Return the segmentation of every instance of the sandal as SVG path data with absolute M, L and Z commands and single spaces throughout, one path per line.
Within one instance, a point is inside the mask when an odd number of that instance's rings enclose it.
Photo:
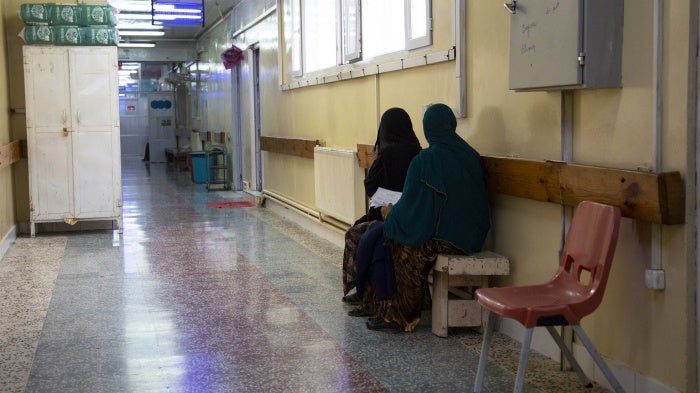
M 371 330 L 386 331 L 393 331 L 400 332 L 401 328 L 398 323 L 394 322 L 386 322 L 383 318 L 379 317 L 370 317 L 366 323 L 366 327 Z
M 356 293 L 352 293 L 354 294 L 344 296 L 342 299 L 343 302 L 352 305 L 361 305 L 362 303 L 362 298 Z
M 374 316 L 374 314 L 369 308 L 364 306 L 360 306 L 348 312 L 348 315 L 354 317 L 367 317 Z

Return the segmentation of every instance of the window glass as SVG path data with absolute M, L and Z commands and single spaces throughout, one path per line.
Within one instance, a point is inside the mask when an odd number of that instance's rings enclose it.
M 431 27 L 430 0 L 405 0 L 407 9 L 406 18 L 407 22 L 406 37 L 406 49 L 414 49 L 432 44 Z
M 410 0 L 410 30 L 409 39 L 412 39 L 424 36 L 427 34 L 427 10 L 425 5 L 425 0 Z
M 361 13 L 362 17 L 362 45 L 363 59 L 368 59 L 385 54 L 402 50 L 405 48 L 405 33 L 404 0 L 364 0 L 362 3 Z
M 304 59 L 303 64 L 305 72 L 312 72 L 335 66 L 336 64 L 336 54 L 337 36 L 336 11 L 337 2 L 325 0 L 302 0 L 303 35 L 302 39 L 303 55 Z
M 361 59 L 361 49 L 362 45 L 361 40 L 361 13 L 359 12 L 360 0 L 341 0 L 342 6 L 342 33 L 343 63 L 347 63 L 359 60 Z
M 291 22 L 291 50 L 292 72 L 293 76 L 302 76 L 302 54 L 301 50 L 302 46 L 301 40 L 302 36 L 301 25 L 302 21 L 301 16 L 301 0 L 291 0 L 291 10 L 290 14 Z

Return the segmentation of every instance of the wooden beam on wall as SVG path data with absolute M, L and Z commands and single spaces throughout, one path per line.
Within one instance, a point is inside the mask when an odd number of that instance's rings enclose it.
M 556 161 L 539 161 L 489 156 L 483 156 L 487 187 L 490 192 L 570 206 L 575 206 L 583 200 L 591 200 L 619 207 L 623 216 L 648 222 L 670 225 L 685 223 L 685 196 L 683 182 L 679 172 L 652 173 L 590 166 Z M 371 166 L 373 158 L 370 154 L 373 145 L 357 144 L 360 167 L 367 168 Z
M 314 155 L 314 147 L 319 145 L 319 141 L 312 139 L 303 139 L 285 138 L 264 136 L 260 136 L 260 140 L 261 150 L 271 152 L 313 159 Z
M 0 147 L 0 169 L 8 167 L 15 162 L 19 160 L 22 156 L 21 151 L 21 141 L 17 140 L 1 146 Z
M 357 155 L 360 167 L 364 169 L 368 169 L 371 167 L 374 157 L 372 154 L 372 150 L 374 147 L 374 145 L 361 144 L 357 144 Z
M 685 216 L 685 203 L 683 183 L 679 172 L 653 173 L 589 166 L 556 161 L 542 162 L 511 158 L 491 157 L 483 157 L 486 175 L 487 187 L 491 192 L 572 206 L 575 206 L 583 200 L 591 200 L 619 207 L 623 216 L 648 222 L 671 225 L 684 223 Z

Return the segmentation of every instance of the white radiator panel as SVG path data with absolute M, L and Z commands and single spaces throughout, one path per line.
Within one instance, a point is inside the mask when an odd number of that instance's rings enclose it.
M 359 166 L 355 151 L 322 147 L 314 147 L 315 190 L 316 208 L 324 214 L 346 223 L 351 224 L 365 213 L 364 172 Z

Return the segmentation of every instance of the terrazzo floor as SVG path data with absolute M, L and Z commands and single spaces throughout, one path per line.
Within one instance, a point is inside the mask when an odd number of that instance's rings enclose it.
M 346 316 L 349 308 L 340 301 L 342 248 L 263 208 L 210 208 L 207 202 L 243 199 L 243 194 L 231 192 L 207 192 L 204 186 L 191 183 L 188 172 L 180 172 L 164 164 L 148 165 L 135 158 L 123 160 L 123 234 L 108 230 L 37 234 L 36 238 L 19 237 L 0 261 L 0 392 L 471 392 L 477 363 L 481 335 L 468 329 L 452 331 L 447 339 L 432 335 L 427 317 L 413 334 L 369 331 L 364 327 L 365 319 Z M 529 365 L 525 392 L 604 392 L 600 386 L 585 390 L 572 372 L 560 372 L 556 363 L 533 353 Z M 506 337 L 495 334 L 484 387 L 485 392 L 511 392 L 519 347 Z

